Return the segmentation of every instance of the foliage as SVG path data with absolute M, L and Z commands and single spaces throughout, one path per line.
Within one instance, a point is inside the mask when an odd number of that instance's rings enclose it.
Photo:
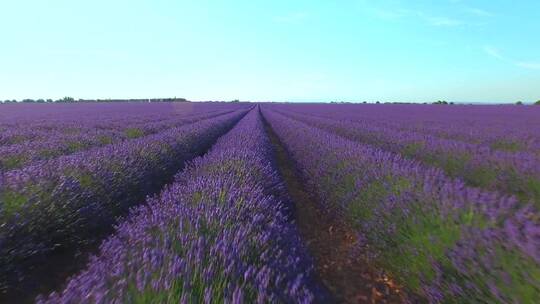
M 87 148 L 79 142 L 66 139 L 60 149 L 49 144 L 47 150 L 36 150 L 36 154 L 49 159 L 30 166 L 12 169 L 22 164 L 6 157 L 10 171 L 0 172 L 0 216 L 2 222 L 0 232 L 0 290 L 10 289 L 23 281 L 33 279 L 28 274 L 43 263 L 39 262 L 53 254 L 56 248 L 74 249 L 98 238 L 114 224 L 117 216 L 125 213 L 129 207 L 141 202 L 148 195 L 156 192 L 189 160 L 208 149 L 212 143 L 247 112 L 242 106 L 219 114 L 209 113 L 205 115 L 195 115 L 192 120 L 188 117 L 176 118 L 177 127 L 173 125 L 154 134 L 130 140 L 118 141 L 101 147 L 97 146 L 102 137 L 96 136 L 96 148 L 76 153 Z M 210 112 L 215 109 L 208 105 L 202 110 Z M 29 146 L 22 142 L 21 148 L 26 147 L 27 152 Z M 70 154 L 58 157 L 62 153 Z M 122 116 L 122 111 L 115 114 Z
M 423 133 L 404 131 L 408 126 L 409 113 L 404 113 L 404 120 L 395 122 L 396 127 L 386 127 L 401 114 L 391 113 L 395 108 L 379 115 L 375 109 L 353 112 L 350 108 L 336 109 L 328 114 L 328 108 L 307 105 L 295 107 L 294 113 L 284 106 L 267 106 L 263 113 L 300 169 L 305 182 L 327 210 L 333 210 L 356 229 L 359 251 L 371 258 L 372 262 L 387 271 L 389 275 L 409 289 L 427 298 L 429 302 L 529 303 L 540 296 L 540 243 L 536 235 L 540 228 L 539 210 L 530 204 L 530 199 L 538 204 L 539 180 L 531 182 L 530 175 L 539 173 L 535 156 L 520 167 L 526 153 L 516 154 L 513 160 L 500 157 L 514 152 L 491 152 L 489 146 L 452 141 L 428 135 L 430 130 L 422 129 Z M 431 112 L 417 106 L 417 111 L 427 111 L 426 118 L 432 121 Z M 497 191 L 512 192 L 518 196 L 506 196 Z M 416 116 L 412 124 L 417 125 L 422 117 Z M 468 186 L 461 178 L 469 178 Z M 357 124 L 358 116 L 364 121 Z M 465 147 L 472 150 L 455 150 Z M 471 187 L 472 182 L 481 188 Z M 446 172 L 453 172 L 453 179 Z M 494 109 L 502 112 L 508 109 Z M 463 122 L 463 113 L 459 117 Z
M 147 204 L 133 211 L 127 220 L 120 224 L 115 233 L 102 246 L 99 254 L 82 273 L 71 279 L 63 293 L 54 293 L 37 301 L 44 303 L 73 302 L 82 303 L 105 302 L 176 303 L 252 303 L 256 302 L 311 303 L 315 298 L 324 299 L 317 285 L 313 283 L 312 266 L 294 227 L 281 211 L 283 202 L 278 201 L 275 195 L 282 196 L 283 189 L 276 187 L 280 182 L 272 166 L 269 140 L 265 135 L 258 111 L 253 111 L 229 133 L 218 141 L 209 154 L 193 161 L 159 197 L 148 200 Z

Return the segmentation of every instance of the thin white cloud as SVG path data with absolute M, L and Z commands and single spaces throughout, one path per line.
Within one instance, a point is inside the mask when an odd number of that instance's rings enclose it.
M 516 62 L 517 66 L 524 68 L 538 70 L 540 70 L 540 62 Z
M 490 17 L 495 15 L 491 12 L 483 9 L 471 7 L 470 7 L 465 10 L 469 13 L 480 17 Z
M 376 8 L 371 10 L 372 14 L 381 19 L 388 20 L 395 20 L 404 17 L 405 15 L 404 13 L 396 10 L 382 9 Z
M 493 57 L 500 60 L 505 60 L 504 55 L 503 57 L 499 50 L 494 47 L 487 45 L 483 47 L 484 52 Z
M 309 17 L 309 12 L 300 11 L 299 12 L 295 12 L 279 16 L 274 17 L 274 21 L 278 23 L 292 24 L 296 24 L 301 23 L 308 19 Z
M 464 23 L 463 21 L 455 19 L 444 17 L 429 17 L 426 19 L 431 25 L 436 26 L 443 26 L 450 27 L 463 25 Z
M 506 57 L 496 48 L 492 46 L 487 45 L 483 47 L 484 52 L 490 56 L 499 60 L 507 62 L 519 67 L 523 68 L 536 70 L 540 70 L 540 62 L 528 61 L 517 61 Z
M 409 9 L 395 9 L 371 7 L 369 10 L 373 15 L 381 19 L 386 20 L 393 21 L 401 19 L 410 18 L 415 18 L 427 24 L 432 26 L 443 27 L 451 27 L 460 26 L 465 24 L 465 22 L 461 20 L 445 16 L 440 16 L 432 15 L 423 11 L 419 10 Z

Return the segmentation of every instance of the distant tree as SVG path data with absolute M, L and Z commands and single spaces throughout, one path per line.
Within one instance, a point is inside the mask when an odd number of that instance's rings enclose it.
M 39 99 L 34 102 L 41 103 L 45 103 L 45 100 L 43 99 Z
M 380 101 L 376 101 L 376 104 L 380 104 Z
M 523 102 L 522 101 L 518 101 L 517 100 L 516 105 L 523 105 Z
M 230 102 L 237 103 L 240 101 L 238 99 L 235 99 Z
M 367 104 L 367 101 L 363 101 L 362 103 L 365 104 Z
M 51 103 L 54 101 L 51 99 L 47 99 L 46 101 L 47 103 Z
M 23 99 L 22 102 L 25 103 L 31 103 L 36 102 L 32 99 Z
M 68 103 L 75 102 L 75 99 L 73 97 L 69 97 L 67 96 L 61 99 L 57 100 L 57 102 Z
M 535 102 L 534 105 L 540 105 L 540 100 L 539 100 Z
M 433 103 L 433 104 L 438 105 L 448 105 L 448 102 L 443 100 L 439 100 L 439 101 Z

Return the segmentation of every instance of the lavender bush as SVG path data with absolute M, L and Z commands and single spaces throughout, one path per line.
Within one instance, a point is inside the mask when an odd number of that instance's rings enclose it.
M 187 161 L 203 152 L 222 134 L 230 128 L 245 114 L 247 110 L 238 110 L 232 113 L 180 127 L 174 128 L 152 135 L 54 159 L 2 174 L 0 189 L 0 275 L 1 288 L 6 289 L 17 285 L 20 280 L 29 279 L 26 273 L 57 250 L 84 245 L 108 231 L 118 215 L 134 204 L 143 201 L 146 195 L 159 191 L 183 165 Z
M 293 209 L 273 161 L 272 146 L 264 128 L 260 110 L 299 170 L 302 183 L 317 203 L 356 234 L 355 250 L 337 255 L 370 262 L 369 268 L 382 271 L 411 294 L 410 299 L 425 299 L 431 303 L 537 303 L 540 295 L 540 108 L 495 106 L 366 105 L 268 104 L 254 108 L 246 104 L 204 103 L 118 103 L 90 104 L 3 105 L 0 114 L 0 291 L 7 291 L 8 301 L 25 292 L 28 299 L 41 292 L 38 303 L 325 303 L 331 300 L 316 279 L 312 263 L 295 226 Z M 92 247 L 97 250 L 85 267 L 76 257 L 79 249 L 85 258 Z M 73 275 L 56 292 L 52 292 L 69 274 Z M 333 279 L 320 272 L 325 283 Z
M 49 159 L 63 155 L 70 154 L 113 143 L 149 135 L 175 127 L 228 113 L 232 108 L 215 111 L 212 106 L 199 106 L 196 111 L 192 111 L 185 113 L 160 113 L 156 115 L 128 117 L 123 117 L 120 111 L 110 119 L 99 118 L 89 121 L 85 119 L 81 122 L 75 122 L 64 119 L 48 121 L 41 123 L 31 122 L 30 125 L 22 124 L 6 127 L 9 131 L 2 133 L 4 140 L 11 143 L 0 144 L 0 171 L 6 171 L 22 167 L 36 161 Z
M 308 105 L 291 105 L 283 107 L 286 112 L 307 113 L 317 116 L 331 118 L 393 129 L 397 131 L 410 131 L 437 136 L 442 138 L 479 144 L 487 146 L 494 150 L 530 152 L 538 154 L 540 150 L 540 123 L 538 119 L 540 115 L 540 109 L 532 107 L 516 107 L 512 105 L 487 105 L 446 107 L 419 105 L 344 105 L 334 106 L 312 104 Z
M 513 152 L 494 150 L 487 146 L 442 138 L 408 131 L 401 131 L 386 127 L 382 127 L 370 122 L 356 123 L 344 121 L 338 116 L 333 119 L 314 117 L 303 114 L 288 114 L 288 116 L 312 125 L 335 133 L 350 139 L 362 142 L 415 159 L 443 169 L 448 176 L 461 178 L 470 185 L 515 195 L 525 204 L 532 201 L 540 208 L 540 158 L 532 153 L 528 152 Z
M 342 216 L 358 231 L 358 242 L 361 249 L 369 252 L 374 263 L 380 266 L 411 290 L 424 296 L 432 302 L 508 302 L 531 303 L 540 297 L 540 218 L 537 209 L 530 206 L 520 207 L 516 198 L 468 187 L 458 180 L 448 179 L 442 170 L 427 167 L 423 164 L 377 148 L 351 141 L 273 112 L 270 107 L 264 114 L 298 165 L 310 189 L 320 197 L 324 206 Z
M 283 187 L 272 165 L 270 143 L 265 134 L 258 111 L 254 110 L 214 146 L 209 154 L 192 162 L 185 171 L 178 175 L 175 183 L 166 188 L 158 197 L 148 200 L 146 205 L 133 211 L 129 218 L 117 228 L 115 234 L 102 244 L 99 255 L 92 259 L 87 269 L 70 280 L 65 290 L 39 299 L 40 303 L 247 303 L 308 303 L 324 298 L 312 279 L 311 264 L 293 226 L 283 211 Z

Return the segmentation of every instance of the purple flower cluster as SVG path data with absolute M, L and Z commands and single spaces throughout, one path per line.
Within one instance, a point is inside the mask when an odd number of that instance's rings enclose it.
M 540 208 L 540 155 L 526 151 L 516 151 L 512 152 L 494 149 L 486 145 L 466 142 L 458 140 L 442 138 L 433 135 L 411 131 L 405 131 L 386 126 L 380 122 L 369 121 L 353 122 L 344 120 L 340 115 L 332 115 L 331 118 L 313 117 L 307 109 L 305 114 L 288 112 L 287 116 L 353 140 L 358 141 L 411 158 L 416 159 L 442 169 L 451 177 L 461 178 L 469 185 L 516 195 L 525 204 L 532 201 Z
M 526 151 L 536 153 L 540 150 L 540 123 L 538 119 L 540 115 L 540 108 L 535 107 L 495 106 L 465 106 L 447 107 L 416 105 L 343 105 L 330 107 L 323 105 L 312 104 L 287 107 L 288 112 L 308 113 L 313 115 L 330 118 L 337 118 L 350 121 L 388 127 L 402 131 L 414 131 L 420 133 L 435 135 L 444 138 L 486 145 L 495 150 L 518 151 Z
M 177 175 L 175 182 L 164 189 L 159 196 L 148 200 L 146 204 L 134 210 L 126 220 L 118 226 L 115 233 L 101 245 L 99 253 L 82 273 L 70 279 L 65 290 L 37 299 L 41 303 L 277 303 L 310 303 L 323 298 L 317 286 L 313 283 L 311 262 L 299 240 L 296 229 L 284 211 L 284 189 L 272 163 L 270 142 L 265 133 L 258 110 L 253 110 L 231 131 L 219 140 L 208 154 L 195 160 L 182 172 Z
M 0 171 L 4 171 L 19 168 L 36 161 L 49 159 L 63 155 L 69 154 L 117 142 L 154 134 L 164 130 L 195 122 L 199 120 L 206 119 L 230 112 L 232 108 L 215 111 L 211 105 L 202 104 L 193 111 L 185 113 L 158 112 L 159 115 L 154 114 L 149 117 L 144 116 L 144 112 L 139 115 L 123 117 L 120 112 L 108 119 L 92 117 L 90 121 L 86 116 L 82 121 L 60 120 L 47 120 L 43 122 L 29 122 L 28 125 L 20 122 L 16 125 L 2 124 L 8 131 L 0 133 L 6 143 L 0 146 Z
M 84 245 L 110 231 L 116 217 L 123 214 L 130 207 L 143 201 L 146 196 L 157 192 L 167 183 L 171 181 L 175 173 L 188 161 L 206 151 L 216 139 L 228 130 L 247 113 L 245 106 L 236 108 L 234 112 L 172 128 L 154 134 L 40 162 L 15 170 L 7 171 L 0 175 L 0 289 L 8 289 L 29 278 L 28 273 L 51 254 L 58 250 L 64 250 Z
M 469 187 L 459 180 L 448 178 L 444 171 L 384 149 L 389 143 L 371 145 L 351 140 L 315 127 L 323 119 L 313 119 L 311 125 L 298 121 L 310 118 L 305 115 L 292 114 L 296 120 L 281 114 L 287 106 L 264 106 L 263 113 L 297 165 L 309 189 L 319 197 L 323 206 L 343 217 L 358 233 L 358 247 L 369 254 L 373 261 L 410 290 L 427 298 L 430 302 L 533 303 L 540 298 L 540 216 L 537 208 L 518 201 L 515 197 L 502 195 L 497 192 Z M 349 122 L 349 128 L 353 131 L 364 132 Z
M 194 106 L 190 104 L 171 105 L 167 104 L 139 104 L 128 103 L 120 104 L 116 103 L 98 104 L 91 104 L 80 103 L 76 104 L 51 104 L 47 105 L 35 104 L 2 105 L 2 110 L 0 114 L 0 146 L 21 143 L 28 141 L 37 141 L 46 140 L 56 133 L 82 133 L 98 129 L 120 129 L 127 125 L 138 124 L 143 127 L 146 123 L 152 123 L 167 119 L 171 119 L 177 116 L 185 116 L 215 110 L 225 109 L 219 106 L 203 104 Z

